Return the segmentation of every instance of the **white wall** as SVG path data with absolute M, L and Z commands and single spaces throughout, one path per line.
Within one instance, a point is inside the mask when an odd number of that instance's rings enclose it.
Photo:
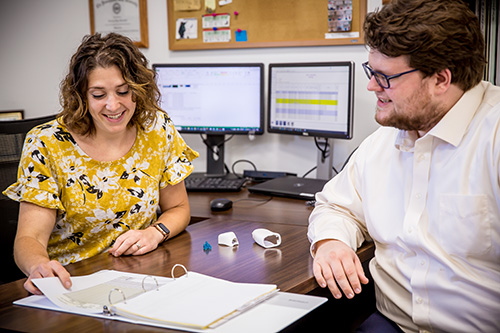
M 90 33 L 88 0 L 0 0 L 0 110 L 25 109 L 25 117 L 29 118 L 57 113 L 60 108 L 58 98 L 60 81 L 65 75 L 69 61 L 84 35 Z M 368 135 L 378 127 L 374 119 L 375 95 L 366 90 L 367 81 L 360 63 L 367 60 L 368 51 L 362 45 L 338 46 L 270 48 L 196 51 L 169 51 L 168 46 L 166 0 L 148 0 L 149 49 L 141 49 L 151 63 L 216 62 L 261 62 L 266 65 L 273 62 L 355 61 L 354 139 L 350 140 L 333 140 L 334 165 L 340 168 L 351 151 Z M 230 169 L 232 163 L 240 159 L 250 159 L 260 170 L 293 172 L 302 175 L 316 164 L 317 151 L 313 139 L 300 137 L 265 133 L 251 141 L 245 136 L 234 136 L 226 145 L 226 163 Z M 205 149 L 198 134 L 183 134 L 184 138 L 191 147 L 200 152 L 201 157 L 195 161 L 196 172 L 205 171 Z M 367 0 L 369 12 L 381 5 L 381 0 Z M 236 172 L 252 168 L 247 163 L 241 163 L 236 166 Z

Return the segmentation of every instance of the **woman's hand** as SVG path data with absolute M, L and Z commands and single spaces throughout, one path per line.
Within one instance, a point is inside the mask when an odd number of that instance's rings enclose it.
M 50 277 L 58 277 L 65 288 L 71 287 L 70 273 L 57 261 L 50 260 L 47 251 L 47 246 L 49 238 L 54 227 L 56 216 L 56 210 L 42 207 L 28 202 L 20 202 L 19 218 L 14 246 L 14 255 L 17 266 L 29 277 L 23 286 L 28 292 L 39 295 L 43 293 L 33 284 L 32 279 Z
M 163 238 L 161 233 L 153 227 L 149 227 L 143 230 L 130 230 L 119 236 L 116 240 L 113 246 L 109 251 L 109 253 L 116 257 L 123 255 L 141 255 L 147 253 L 156 249 Z
M 183 180 L 175 185 L 169 185 L 160 190 L 160 197 L 159 202 L 162 213 L 156 222 L 164 224 L 170 231 L 170 239 L 181 232 L 188 226 L 190 219 L 190 214 L 189 201 Z M 113 246 L 108 252 L 114 256 L 127 255 L 141 255 L 149 252 L 155 250 L 163 239 L 163 235 L 155 227 L 151 227 L 141 230 L 130 230 L 119 236 L 116 240 Z
M 33 284 L 32 279 L 40 278 L 53 277 L 58 277 L 61 282 L 66 289 L 70 288 L 72 284 L 69 273 L 59 262 L 55 260 L 51 260 L 51 261 L 40 264 L 33 269 L 29 275 L 27 280 L 24 284 L 24 288 L 30 293 L 38 295 L 44 294 Z

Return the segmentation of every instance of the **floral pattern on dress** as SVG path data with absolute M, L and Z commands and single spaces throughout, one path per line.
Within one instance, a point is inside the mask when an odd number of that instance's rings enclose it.
M 18 172 L 18 180 L 3 192 L 9 197 L 17 201 L 27 201 L 43 207 L 57 209 L 56 221 L 47 248 L 50 258 L 57 260 L 64 265 L 90 257 L 108 249 L 119 235 L 131 229 L 143 229 L 156 221 L 156 213 L 159 203 L 159 190 L 167 186 L 178 184 L 194 170 L 191 161 L 199 155 L 188 147 L 166 114 L 158 112 L 156 119 L 152 124 L 138 128 L 136 141 L 130 151 L 120 159 L 110 162 L 96 161 L 89 157 L 78 145 L 60 119 L 36 127 L 27 134 Z

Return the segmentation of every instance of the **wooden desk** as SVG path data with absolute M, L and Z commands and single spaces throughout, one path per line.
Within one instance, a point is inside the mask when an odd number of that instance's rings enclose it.
M 300 201 L 294 200 L 297 205 L 295 218 L 290 217 L 290 221 L 300 220 L 296 223 L 286 223 L 290 212 L 281 212 L 283 208 L 294 206 L 292 199 L 274 198 L 265 209 L 235 206 L 232 211 L 221 213 L 207 213 L 203 203 L 221 195 L 208 194 L 206 200 L 199 194 L 190 197 L 191 204 L 201 203 L 198 207 L 192 207 L 193 212 L 213 216 L 189 225 L 183 233 L 161 245 L 157 250 L 142 256 L 114 257 L 108 254 L 101 254 L 83 261 L 66 266 L 71 275 L 85 275 L 104 269 L 109 269 L 153 275 L 168 276 L 173 265 L 179 263 L 184 265 L 189 270 L 237 282 L 274 283 L 283 291 L 299 293 L 308 293 L 318 288 L 312 272 L 312 259 L 309 253 L 309 244 L 306 233 L 308 227 L 301 221 L 306 220 L 310 210 Z M 66 332 L 72 330 L 80 332 L 126 331 L 143 332 L 166 332 L 162 329 L 126 323 L 12 305 L 13 301 L 28 296 L 23 287 L 24 279 L 0 286 L 0 329 L 24 331 Z M 265 249 L 254 243 L 251 233 L 255 228 L 266 228 L 282 235 L 282 244 L 277 248 Z M 227 231 L 236 232 L 240 245 L 234 248 L 217 246 L 218 235 Z M 373 255 L 373 246 L 365 245 L 358 252 L 362 261 L 369 260 Z M 206 254 L 203 250 L 203 244 L 207 241 L 213 249 Z M 266 219 L 267 214 L 273 215 L 274 210 L 278 224 L 272 219 Z M 248 193 L 239 193 L 234 196 L 249 197 Z M 237 215 L 251 218 L 232 218 Z
M 191 210 L 192 221 L 195 222 L 208 218 L 206 217 L 221 219 L 232 218 L 250 221 L 270 222 L 277 223 L 307 226 L 309 216 L 312 211 L 313 207 L 307 206 L 304 200 L 274 197 L 270 201 L 266 202 L 264 201 L 272 197 L 250 193 L 245 189 L 239 192 L 189 192 L 189 198 Z M 210 209 L 210 201 L 216 198 L 226 198 L 233 201 L 233 208 L 224 212 L 212 212 Z

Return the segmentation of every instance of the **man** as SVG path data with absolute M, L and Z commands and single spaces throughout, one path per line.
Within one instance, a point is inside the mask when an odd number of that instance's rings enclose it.
M 329 288 L 335 298 L 355 296 L 368 281 L 355 250 L 366 240 L 374 240 L 376 251 L 369 268 L 375 284 L 377 312 L 361 325 L 363 331 L 401 331 L 500 332 L 500 87 L 481 81 L 484 67 L 484 42 L 477 19 L 466 5 L 456 0 L 394 0 L 377 11 L 368 15 L 364 25 L 366 43 L 370 48 L 368 62 L 362 65 L 369 79 L 368 89 L 377 95 L 376 121 L 383 126 L 365 139 L 342 172 L 328 183 L 316 197 L 317 203 L 310 217 L 308 234 L 314 259 L 313 268 L 316 279 L 320 286 Z

